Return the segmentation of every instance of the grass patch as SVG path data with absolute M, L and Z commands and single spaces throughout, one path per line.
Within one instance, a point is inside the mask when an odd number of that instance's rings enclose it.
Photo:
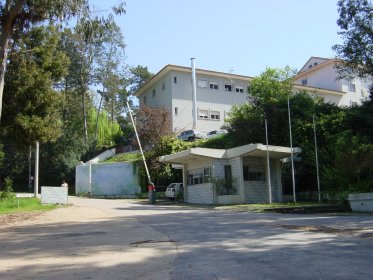
M 51 205 L 49 204 L 45 205 L 41 204 L 41 201 L 37 198 L 20 198 L 19 201 L 19 209 L 17 206 L 17 199 L 14 194 L 9 197 L 1 200 L 0 201 L 0 215 L 2 214 L 6 214 L 22 212 L 40 211 L 44 211 L 53 209 L 57 207 L 56 205 Z
M 137 161 L 141 159 L 141 153 L 137 152 L 131 152 L 129 153 L 125 153 L 119 154 L 107 159 L 104 161 L 102 162 L 132 162 Z

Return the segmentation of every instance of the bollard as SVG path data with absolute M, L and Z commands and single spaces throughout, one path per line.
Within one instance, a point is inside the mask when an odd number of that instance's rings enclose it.
M 150 184 L 148 187 L 148 195 L 149 203 L 152 204 L 156 204 L 156 192 L 154 184 Z

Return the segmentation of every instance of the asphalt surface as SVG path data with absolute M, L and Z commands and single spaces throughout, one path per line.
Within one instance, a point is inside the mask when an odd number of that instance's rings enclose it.
M 373 215 L 303 215 L 242 213 L 222 211 L 205 210 L 184 211 L 176 208 L 174 212 L 148 216 L 139 217 L 137 221 L 151 226 L 158 231 L 167 235 L 177 246 L 178 253 L 171 276 L 172 279 L 309 279 L 373 279 Z
M 26 222 L 0 230 L 0 279 L 180 279 L 361 279 L 373 279 L 373 215 L 350 215 L 314 214 L 310 215 L 268 214 L 222 211 L 175 206 L 149 205 L 122 200 L 102 200 L 73 198 L 74 207 L 56 210 L 59 215 L 50 214 L 32 223 Z

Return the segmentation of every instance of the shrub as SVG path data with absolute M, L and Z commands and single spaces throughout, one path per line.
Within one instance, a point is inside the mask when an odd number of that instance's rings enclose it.
M 13 181 L 10 177 L 6 177 L 4 181 L 4 184 L 3 189 L 0 193 L 0 200 L 4 200 L 9 198 L 12 197 L 13 187 Z

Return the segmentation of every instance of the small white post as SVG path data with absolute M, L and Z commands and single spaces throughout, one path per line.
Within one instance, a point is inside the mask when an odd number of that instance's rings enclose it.
M 36 197 L 38 196 L 38 192 L 39 176 L 39 143 L 40 142 L 36 141 L 35 159 L 35 166 L 34 183 L 34 196 Z
M 89 185 L 88 187 L 90 197 L 92 194 L 92 167 L 91 162 L 87 162 L 89 163 Z

